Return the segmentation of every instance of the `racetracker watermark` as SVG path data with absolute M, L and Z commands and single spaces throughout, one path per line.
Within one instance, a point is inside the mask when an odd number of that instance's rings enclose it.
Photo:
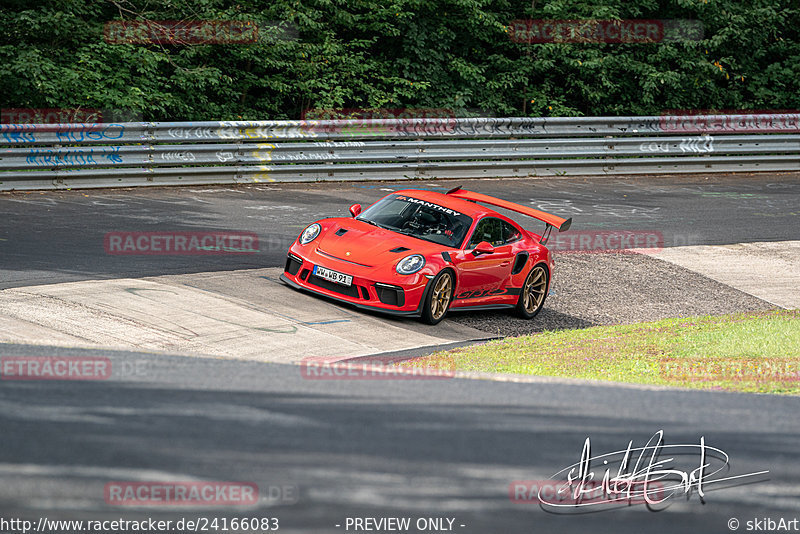
M 181 20 L 155 20 L 133 21 L 116 20 L 107 22 L 104 26 L 104 37 L 106 42 L 110 44 L 138 44 L 147 45 L 151 44 L 168 45 L 247 44 L 252 44 L 259 41 L 259 25 L 252 21 L 218 20 L 187 21 Z
M 114 361 L 104 357 L 56 357 L 34 356 L 7 356 L 0 358 L 0 379 L 5 380 L 88 380 L 129 379 L 148 375 L 153 364 L 151 359 L 131 359 L 127 358 Z
M 454 131 L 456 126 L 456 114 L 454 110 L 446 108 L 315 108 L 303 110 L 302 119 L 308 121 L 335 121 L 331 122 L 317 123 L 312 122 L 304 125 L 302 129 L 314 132 L 359 135 L 369 134 L 378 135 L 399 132 L 438 133 L 450 133 Z
M 662 232 L 650 230 L 604 230 L 600 231 L 569 231 L 552 234 L 546 245 L 553 252 L 607 253 L 612 252 L 638 252 L 644 250 L 648 252 L 657 252 L 662 250 L 664 245 L 664 238 Z
M 642 482 L 644 481 L 631 482 L 623 489 L 618 482 L 611 492 L 602 482 L 592 481 L 578 483 L 559 480 L 547 479 L 545 480 L 520 480 L 512 481 L 509 485 L 509 499 L 516 504 L 531 504 L 556 503 L 561 506 L 599 504 L 610 504 L 631 505 L 658 502 L 664 499 L 664 484 L 656 481 Z
M 345 360 L 337 360 L 332 358 L 316 357 L 308 357 L 301 360 L 300 365 L 301 376 L 306 379 L 313 380 L 416 380 L 447 379 L 455 377 L 455 365 L 448 368 L 416 366 L 411 362 L 399 361 L 390 357 L 374 357 Z
M 662 132 L 689 133 L 723 133 L 727 132 L 756 133 L 777 133 L 800 132 L 800 110 L 666 110 L 660 115 L 659 126 Z
M 104 113 L 103 110 L 90 108 L 5 108 L 0 110 L 0 123 L 5 124 L 57 124 L 80 123 L 99 123 L 103 122 Z
M 515 42 L 533 44 L 556 43 L 611 43 L 642 44 L 675 41 L 698 41 L 704 38 L 704 26 L 700 21 L 675 19 L 667 20 L 643 19 L 611 20 L 589 20 L 519 19 L 511 22 L 507 29 L 510 39 Z
M 101 357 L 50 357 L 28 356 L 5 356 L 0 358 L 0 379 L 5 380 L 105 380 L 111 378 L 112 368 L 112 363 L 109 358 Z
M 455 110 L 446 108 L 310 108 L 304 110 L 302 114 L 302 120 L 367 120 L 400 119 L 439 118 L 456 118 Z
M 18 130 L 13 126 L 22 125 L 19 131 L 31 133 L 34 129 L 49 132 L 55 132 L 60 141 L 63 135 L 73 135 L 76 128 L 87 132 L 87 137 L 92 140 L 91 133 L 105 130 L 110 126 L 121 129 L 120 123 L 131 122 L 141 122 L 143 118 L 143 112 L 129 109 L 107 108 L 103 109 L 89 108 L 7 108 L 0 110 L 0 124 L 11 125 L 11 130 L 6 130 L 12 132 Z M 37 125 L 60 125 L 54 128 L 45 128 Z
M 205 505 L 250 506 L 259 503 L 259 487 L 253 482 L 227 482 L 213 481 L 191 482 L 166 482 L 160 481 L 130 482 L 122 481 L 107 483 L 104 488 L 104 499 L 107 504 L 117 506 L 188 506 Z
M 104 38 L 109 44 L 170 45 L 188 46 L 195 45 L 242 45 L 258 43 L 273 43 L 279 41 L 297 40 L 300 35 L 295 25 L 285 21 L 264 21 L 206 20 L 196 21 L 174 20 L 146 20 L 142 21 L 110 21 L 104 25 Z
M 732 359 L 704 358 L 664 358 L 659 361 L 660 374 L 665 379 L 676 382 L 695 381 L 703 382 L 722 381 L 749 382 L 800 382 L 800 361 L 788 359 L 762 358 Z
M 211 255 L 234 254 L 254 254 L 259 252 L 259 245 L 258 236 L 252 232 L 232 231 L 207 231 L 203 232 L 193 231 L 168 231 L 166 232 L 108 232 L 104 238 L 104 247 L 107 254 L 114 255 Z

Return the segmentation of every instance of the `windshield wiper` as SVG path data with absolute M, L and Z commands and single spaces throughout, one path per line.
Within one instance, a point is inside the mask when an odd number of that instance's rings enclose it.
M 392 231 L 394 231 L 398 233 L 412 237 L 415 237 L 423 239 L 423 238 L 416 234 L 414 234 L 406 230 L 400 229 L 396 229 Z
M 380 228 L 383 229 L 394 232 L 414 238 L 441 245 L 442 244 L 438 242 L 421 236 L 399 228 L 390 227 L 382 225 L 374 221 L 366 219 L 360 218 L 356 218 L 356 220 L 362 221 Z
M 362 221 L 380 228 L 382 229 L 389 230 L 394 230 L 390 228 L 389 228 L 374 221 L 367 219 L 360 218 L 356 218 L 356 220 Z
M 432 239 L 424 237 L 421 235 L 409 232 L 410 231 L 399 229 L 392 229 L 392 231 L 414 238 L 441 245 L 443 244 Z

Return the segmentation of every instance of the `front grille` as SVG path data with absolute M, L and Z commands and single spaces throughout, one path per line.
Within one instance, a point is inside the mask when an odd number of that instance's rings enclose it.
M 293 256 L 288 256 L 285 265 L 285 272 L 287 272 L 292 276 L 296 275 L 303 263 Z
M 381 284 L 376 284 L 375 286 L 378 298 L 384 304 L 401 307 L 404 305 L 404 292 L 402 288 L 393 287 Z
M 310 275 L 307 282 L 316 286 L 327 290 L 354 298 L 359 298 L 358 288 L 356 285 L 346 286 L 326 280 L 315 275 Z

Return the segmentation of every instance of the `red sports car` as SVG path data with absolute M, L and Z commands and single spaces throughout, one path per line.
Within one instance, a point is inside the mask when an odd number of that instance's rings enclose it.
M 440 322 L 450 309 L 489 309 L 512 308 L 523 318 L 532 318 L 542 309 L 548 291 L 553 265 L 551 254 L 545 245 L 552 228 L 567 230 L 572 221 L 537 210 L 457 187 L 445 193 L 409 189 L 391 193 L 363 211 L 359 203 L 349 207 L 352 217 L 323 219 L 306 227 L 289 250 L 282 280 L 289 285 L 362 308 L 402 316 L 421 317 L 428 325 Z M 541 235 L 527 231 L 512 220 L 479 203 L 503 208 L 533 217 L 547 224 Z

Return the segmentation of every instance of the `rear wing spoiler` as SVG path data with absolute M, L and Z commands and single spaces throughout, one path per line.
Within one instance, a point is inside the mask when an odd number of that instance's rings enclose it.
M 503 208 L 535 218 L 547 224 L 546 233 L 553 227 L 561 231 L 559 232 L 568 230 L 572 222 L 572 218 L 566 219 L 538 210 L 479 193 L 463 190 L 459 186 L 447 192 L 447 195 L 466 200 L 483 203 Z

